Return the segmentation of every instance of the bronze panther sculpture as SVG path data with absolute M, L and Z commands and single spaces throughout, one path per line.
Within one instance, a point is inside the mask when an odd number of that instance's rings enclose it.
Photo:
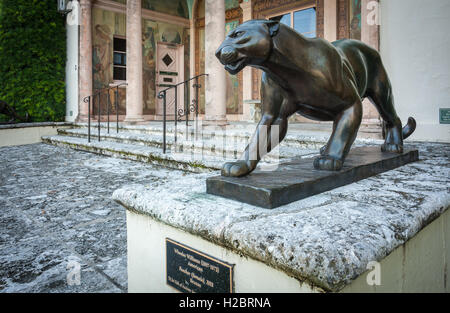
M 287 132 L 289 117 L 296 113 L 311 119 L 321 121 L 333 121 L 333 132 L 327 144 L 321 150 L 321 156 L 314 160 L 314 168 L 322 170 L 340 171 L 355 139 L 362 120 L 362 99 L 368 97 L 377 108 L 385 124 L 385 141 L 381 151 L 399 153 L 403 152 L 403 141 L 415 131 L 416 123 L 413 118 L 409 118 L 407 126 L 402 130 L 402 124 L 395 110 L 393 102 L 392 88 L 378 52 L 360 41 L 343 39 L 332 43 L 320 38 L 309 39 L 279 22 L 267 20 L 252 20 L 242 24 L 230 32 L 216 52 L 216 56 L 230 74 L 236 75 L 247 65 L 263 70 L 261 86 L 262 116 L 254 135 L 239 161 L 224 164 L 222 171 L 223 176 L 241 177 L 247 175 L 253 171 L 264 154 L 271 151 L 271 128 L 275 125 L 279 126 L 279 143 L 283 140 Z M 258 150 L 259 142 L 266 144 L 266 149 Z M 267 131 L 261 131 L 262 127 L 267 127 Z M 255 160 L 249 156 L 256 156 Z

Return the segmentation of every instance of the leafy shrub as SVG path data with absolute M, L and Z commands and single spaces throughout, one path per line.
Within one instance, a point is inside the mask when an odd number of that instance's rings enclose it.
M 55 0 L 0 0 L 0 99 L 10 104 L 20 116 L 25 116 L 28 112 L 33 122 L 50 121 L 60 121 L 64 119 L 65 113 L 65 81 L 66 37 L 64 18 L 57 12 Z

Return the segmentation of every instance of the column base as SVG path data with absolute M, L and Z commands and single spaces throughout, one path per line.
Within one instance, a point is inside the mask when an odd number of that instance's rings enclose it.
M 145 122 L 144 118 L 141 116 L 126 116 L 123 122 L 129 124 L 135 124 Z
M 243 120 L 255 123 L 258 123 L 261 119 L 262 115 L 261 102 L 262 101 L 254 99 L 256 100 L 251 99 L 253 100 L 245 100 L 244 102 L 244 106 L 247 106 L 247 115 L 249 116 L 245 116 L 244 115 Z
M 80 114 L 79 114 L 75 120 L 76 123 L 81 123 L 88 122 L 88 115 Z
M 229 124 L 225 116 L 218 116 L 216 117 L 204 117 L 206 118 L 202 120 L 202 126 L 225 126 L 229 125 Z
M 377 119 L 363 119 L 359 130 L 360 134 L 360 136 L 364 138 L 379 139 L 383 139 L 383 133 L 381 121 Z

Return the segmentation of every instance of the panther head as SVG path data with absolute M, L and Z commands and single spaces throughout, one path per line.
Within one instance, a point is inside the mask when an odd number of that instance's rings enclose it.
M 230 31 L 224 41 L 216 52 L 216 56 L 230 74 L 235 75 L 248 65 L 259 65 L 269 58 L 273 46 L 272 37 L 278 33 L 280 25 L 279 22 L 268 20 L 251 20 L 240 25 L 232 31 Z

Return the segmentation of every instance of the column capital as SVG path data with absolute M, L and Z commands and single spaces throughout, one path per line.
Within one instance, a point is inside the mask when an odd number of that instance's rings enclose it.
M 252 0 L 247 0 L 249 1 L 244 1 L 240 3 L 240 7 L 244 10 L 248 10 L 252 8 Z
M 129 9 L 137 11 L 142 11 L 142 9 L 141 0 L 127 0 L 126 3 L 126 7 Z
M 93 0 L 79 0 L 80 4 L 80 6 L 87 7 L 92 7 L 92 4 Z

